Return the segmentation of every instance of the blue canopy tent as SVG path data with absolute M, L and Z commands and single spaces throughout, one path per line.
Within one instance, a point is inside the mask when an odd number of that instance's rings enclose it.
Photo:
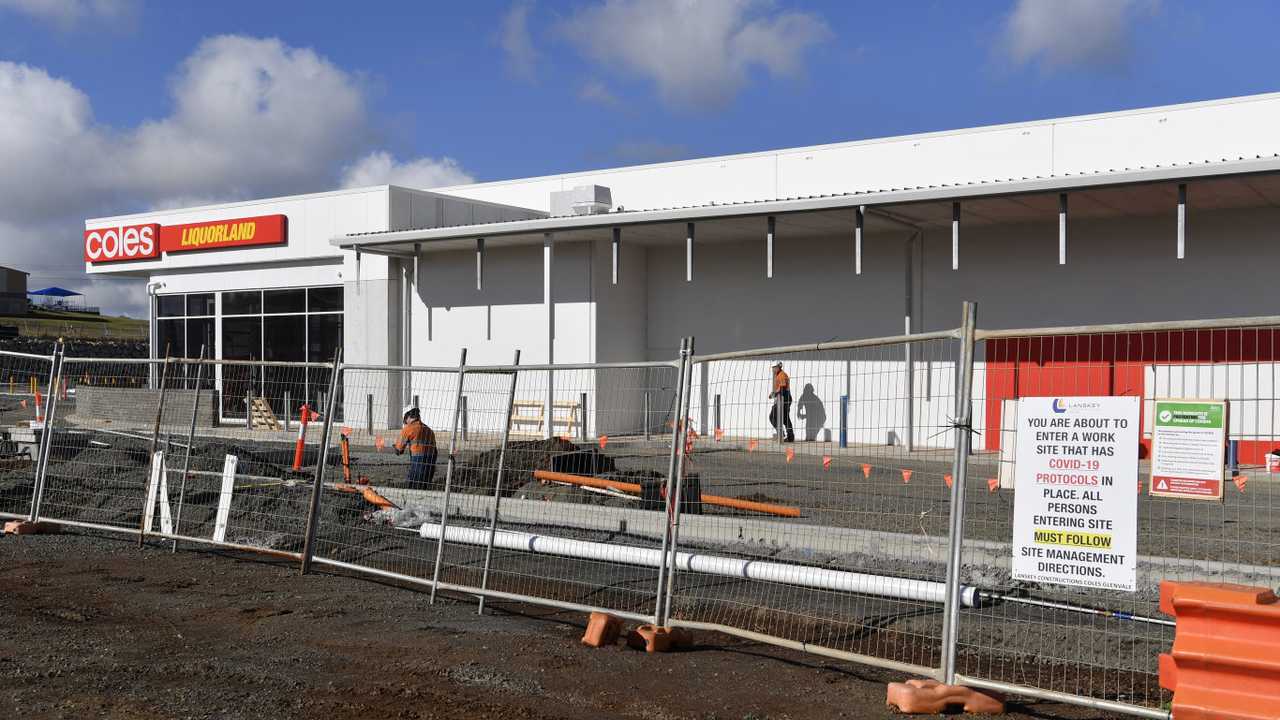
M 83 300 L 77 303 L 67 300 L 74 297 L 83 298 L 82 293 L 54 286 L 28 292 L 29 297 L 34 295 L 33 306 L 43 309 L 58 311 L 89 312 L 96 312 L 96 308 L 88 308 L 83 304 Z

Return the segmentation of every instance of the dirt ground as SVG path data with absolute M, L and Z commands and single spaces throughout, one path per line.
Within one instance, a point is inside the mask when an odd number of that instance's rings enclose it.
M 620 646 L 595 650 L 580 645 L 585 616 L 513 604 L 490 605 L 492 612 L 479 617 L 472 599 L 442 597 L 431 607 L 424 592 L 320 571 L 302 578 L 292 562 L 190 548 L 170 555 L 167 544 L 138 549 L 132 538 L 68 534 L 0 538 L 0 709 L 32 718 L 549 718 L 753 719 L 898 718 L 884 704 L 884 683 L 897 675 L 710 633 L 696 635 L 693 648 L 668 655 L 649 655 Z M 1011 706 L 1011 718 L 1112 718 L 1084 709 L 1028 701 Z

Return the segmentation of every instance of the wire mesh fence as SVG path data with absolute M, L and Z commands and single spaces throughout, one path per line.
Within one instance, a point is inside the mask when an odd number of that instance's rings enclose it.
M 39 451 L 40 428 L 44 423 L 48 405 L 48 395 L 55 380 L 53 373 L 55 357 L 0 351 L 0 423 L 5 429 L 0 436 L 0 514 L 15 516 L 27 516 L 32 512 Z
M 702 358 L 695 369 L 683 483 L 701 494 L 701 514 L 680 514 L 671 613 L 673 623 L 761 634 L 792 643 L 924 671 L 939 663 L 947 542 L 948 504 L 957 360 L 957 340 L 945 335 L 908 342 L 898 340 L 813 351 L 734 354 L 726 359 Z
M 986 379 L 973 402 L 986 411 L 967 489 L 963 564 L 965 581 L 985 586 L 983 607 L 964 610 L 959 627 L 958 668 L 962 679 L 974 678 L 1132 706 L 1160 715 L 1172 696 L 1159 684 L 1158 654 L 1170 650 L 1174 631 L 1172 619 L 1159 613 L 1160 581 L 1216 581 L 1275 587 L 1280 581 L 1280 521 L 1275 484 L 1266 456 L 1277 446 L 1275 366 L 1278 328 L 1227 321 L 1150 329 L 1140 325 L 1116 327 L 1097 332 L 1047 331 L 1005 331 L 981 334 L 976 372 Z M 1015 483 L 1027 482 L 1014 463 L 1021 433 L 1033 432 L 1019 418 L 1020 399 L 1053 398 L 1064 406 L 1072 397 L 1133 397 L 1139 420 L 1137 447 L 1129 449 L 1137 458 L 1136 497 L 1136 587 L 1133 592 L 1013 578 Z M 1226 401 L 1225 443 L 1207 459 L 1222 473 L 1216 487 L 1222 497 L 1190 494 L 1162 496 L 1161 470 L 1152 467 L 1157 403 L 1169 400 Z M 1059 556 L 1097 573 L 1109 555 L 1050 545 L 1041 551 L 1051 566 Z M 1079 538 L 1089 538 L 1089 517 L 1061 520 Z M 1092 464 L 1083 457 L 1079 469 L 1068 459 L 1065 472 L 1088 478 Z M 1037 528 L 1056 522 L 1047 516 L 1033 516 Z M 1087 500 L 1088 486 L 1064 494 Z M 1016 491 L 1045 492 L 1038 484 Z
M 200 542 L 307 558 L 309 530 L 314 530 L 314 562 L 413 581 L 433 589 L 609 613 L 676 626 L 713 629 L 873 664 L 967 682 L 1162 718 L 1169 694 L 1159 687 L 1157 656 L 1172 644 L 1173 623 L 1158 612 L 1160 580 L 1214 580 L 1275 587 L 1280 581 L 1276 473 L 1280 472 L 1276 372 L 1280 322 L 1262 319 L 1065 329 L 990 331 L 952 330 L 898 337 L 697 356 L 689 349 L 672 362 L 546 366 L 466 366 L 431 368 L 247 361 L 93 359 L 0 352 L 0 512 L 140 534 L 144 539 Z M 1136 584 L 1132 590 L 1015 578 L 1017 454 L 1023 401 L 1133 397 L 1136 426 Z M 1223 403 L 1221 475 L 1210 497 L 1157 492 L 1153 453 L 1168 402 Z

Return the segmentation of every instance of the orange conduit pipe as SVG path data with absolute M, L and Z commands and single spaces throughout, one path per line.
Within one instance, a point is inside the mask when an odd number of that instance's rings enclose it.
M 582 486 L 616 490 L 636 494 L 642 493 L 640 484 L 541 470 L 533 472 L 535 479 L 547 481 L 573 484 Z M 701 502 L 705 504 L 785 517 L 801 517 L 799 508 L 781 505 L 751 501 L 721 496 L 702 494 Z

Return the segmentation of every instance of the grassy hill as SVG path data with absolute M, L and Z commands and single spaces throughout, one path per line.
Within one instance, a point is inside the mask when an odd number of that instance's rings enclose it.
M 147 339 L 148 333 L 146 320 L 117 316 L 106 316 L 83 313 L 37 310 L 22 316 L 0 316 L 0 326 L 16 327 L 22 336 L 58 338 L 105 338 L 135 340 Z

